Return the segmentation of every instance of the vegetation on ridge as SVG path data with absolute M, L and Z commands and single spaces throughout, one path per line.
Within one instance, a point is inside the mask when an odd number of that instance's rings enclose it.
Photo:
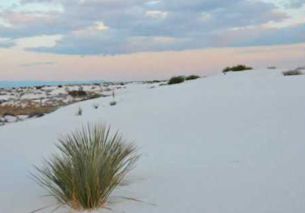
M 227 67 L 224 69 L 223 68 L 223 72 L 224 74 L 228 72 L 235 72 L 242 71 L 251 70 L 254 68 L 244 65 L 235 65 L 237 66 Z

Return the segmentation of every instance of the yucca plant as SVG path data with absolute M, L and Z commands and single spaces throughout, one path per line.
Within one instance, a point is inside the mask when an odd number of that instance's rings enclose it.
M 67 205 L 76 210 L 85 210 L 101 208 L 108 208 L 108 199 L 111 193 L 119 186 L 121 186 L 126 175 L 133 167 L 138 158 L 136 153 L 136 149 L 134 145 L 125 143 L 124 139 L 117 133 L 111 135 L 110 128 L 99 125 L 87 125 L 81 129 L 73 132 L 60 139 L 57 146 L 61 154 L 55 154 L 50 160 L 46 161 L 46 165 L 42 168 L 36 167 L 39 174 L 34 176 L 38 183 L 48 191 L 50 195 L 56 198 L 60 205 Z

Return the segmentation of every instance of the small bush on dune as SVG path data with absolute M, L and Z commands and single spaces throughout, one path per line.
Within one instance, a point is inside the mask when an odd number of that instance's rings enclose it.
M 303 71 L 302 73 L 302 68 L 298 68 L 294 70 L 291 70 L 283 72 L 283 75 L 286 76 L 302 75 L 304 75 Z
M 72 90 L 74 91 L 69 91 L 68 94 L 74 98 L 83 97 L 88 95 L 87 92 L 86 92 L 82 90 Z
M 35 89 L 39 90 L 43 88 L 43 86 L 35 86 Z
M 111 101 L 110 104 L 110 106 L 114 106 L 118 103 L 115 101 Z
M 169 85 L 174 84 L 176 84 L 181 83 L 185 81 L 185 77 L 183 76 L 175 76 L 177 77 L 172 77 L 168 82 Z
M 82 114 L 82 109 L 79 107 L 78 111 L 76 113 L 77 116 L 81 116 Z
M 49 195 L 54 197 L 58 201 L 59 205 L 67 205 L 76 210 L 89 210 L 101 208 L 108 208 L 108 200 L 113 190 L 122 185 L 127 174 L 133 167 L 138 158 L 135 146 L 125 143 L 124 139 L 117 133 L 113 135 L 110 132 L 110 128 L 98 125 L 89 125 L 79 130 L 74 132 L 60 139 L 57 147 L 60 153 L 53 156 L 50 160 L 46 162 L 46 166 L 42 168 L 37 167 L 38 175 L 33 175 L 36 181 L 49 192 Z
M 95 103 L 94 105 L 93 103 L 93 108 L 96 109 L 100 108 L 99 107 L 99 104 Z
M 242 71 L 251 70 L 254 68 L 244 65 L 235 65 L 237 66 L 227 67 L 224 69 L 223 68 L 223 73 L 230 72 L 230 71 L 235 72 Z
M 273 70 L 278 68 L 275 66 L 268 66 L 267 69 L 270 69 Z
M 102 95 L 101 94 L 91 93 L 93 94 L 88 94 L 88 99 L 94 99 L 102 97 Z
M 196 75 L 192 75 L 188 76 L 184 79 L 187 80 L 194 80 L 200 78 L 200 76 Z

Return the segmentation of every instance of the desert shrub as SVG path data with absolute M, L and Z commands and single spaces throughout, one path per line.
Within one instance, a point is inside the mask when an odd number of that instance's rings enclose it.
M 72 90 L 74 91 L 69 91 L 68 94 L 73 97 L 75 98 L 80 97 L 84 97 L 88 95 L 86 91 L 80 90 Z
M 291 70 L 283 72 L 283 75 L 286 76 L 302 75 L 305 74 L 300 70 L 302 69 L 294 69 L 296 70 Z
M 39 112 L 34 112 L 28 115 L 29 118 L 35 118 L 33 117 L 39 118 L 37 117 L 42 117 L 46 114 Z
M 77 112 L 76 113 L 77 116 L 81 116 L 82 114 L 82 109 L 79 107 Z
M 104 96 L 102 94 L 92 93 L 90 94 L 88 94 L 88 99 L 94 99 L 99 98 Z
M 93 108 L 96 109 L 100 108 L 99 107 L 99 104 L 95 103 L 94 105 L 93 103 Z
M 176 84 L 181 83 L 185 81 L 185 77 L 183 76 L 177 76 L 170 78 L 170 80 L 168 82 L 169 85 L 174 84 Z
M 111 101 L 110 104 L 110 106 L 114 106 L 118 103 L 115 101 Z
M 277 67 L 275 66 L 269 66 L 266 68 L 273 70 L 273 69 L 277 69 Z
M 35 86 L 35 89 L 39 90 L 43 88 L 43 86 Z
M 251 70 L 254 68 L 244 65 L 235 65 L 237 66 L 227 67 L 223 69 L 223 73 L 230 72 L 230 71 L 235 72 L 242 71 Z
M 188 76 L 184 79 L 187 80 L 194 80 L 200 78 L 200 76 L 196 75 L 192 75 Z
M 149 84 L 160 83 L 163 81 L 159 80 L 148 80 L 150 81 L 145 81 L 142 83 Z
M 49 192 L 49 195 L 53 197 L 58 201 L 58 206 L 67 205 L 76 210 L 89 210 L 108 207 L 108 200 L 110 195 L 117 187 L 122 186 L 126 176 L 133 167 L 138 158 L 135 146 L 125 143 L 125 140 L 117 133 L 111 135 L 110 128 L 99 125 L 88 125 L 81 129 L 73 132 L 59 139 L 57 146 L 59 153 L 54 155 L 50 160 L 46 161 L 44 167 L 36 167 L 38 174 L 33 175 L 36 181 Z

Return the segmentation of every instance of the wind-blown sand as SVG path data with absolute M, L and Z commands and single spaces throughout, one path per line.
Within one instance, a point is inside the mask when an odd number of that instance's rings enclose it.
M 129 84 L 126 90 L 121 90 L 116 96 L 117 106 L 110 106 L 111 97 L 97 99 L 74 104 L 60 109 L 41 118 L 8 125 L 0 128 L 0 212 L 19 213 L 29 212 L 38 208 L 55 203 L 53 199 L 40 197 L 45 193 L 29 176 L 29 172 L 33 171 L 33 164 L 39 164 L 55 150 L 54 145 L 58 136 L 89 122 L 102 122 L 120 130 L 125 136 L 138 145 L 141 156 L 138 165 L 131 175 L 132 184 L 114 194 L 136 198 L 144 202 L 123 201 L 112 205 L 113 212 L 148 213 L 183 213 L 187 212 L 198 213 L 303 213 L 305 209 L 305 171 L 304 167 L 305 157 L 305 76 L 284 77 L 279 71 L 268 70 L 241 72 L 242 73 L 230 73 L 196 80 L 177 85 L 157 87 L 153 89 L 144 84 Z M 74 116 L 80 105 L 83 110 L 83 116 Z M 100 107 L 96 109 L 92 108 L 92 103 L 99 103 Z M 68 209 L 58 209 L 58 213 L 66 213 Z M 50 208 L 40 212 L 50 212 Z

